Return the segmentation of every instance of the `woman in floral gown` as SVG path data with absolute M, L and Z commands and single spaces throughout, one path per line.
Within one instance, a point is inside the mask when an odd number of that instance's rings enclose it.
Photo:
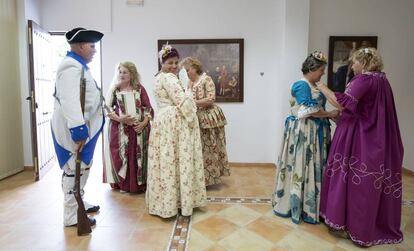
M 148 141 L 150 130 L 150 121 L 153 115 L 153 111 L 148 96 L 144 87 L 140 82 L 140 77 L 134 64 L 130 62 L 122 62 L 117 68 L 116 84 L 111 87 L 108 93 L 106 101 L 107 106 L 114 110 L 112 113 L 108 114 L 109 120 L 105 127 L 105 155 L 104 182 L 111 183 L 112 188 L 119 189 L 124 192 L 144 192 L 146 188 L 148 148 Z M 127 115 L 125 97 L 129 93 L 134 99 L 135 116 Z
M 158 110 L 153 122 L 150 138 L 149 149 L 149 158 L 148 183 L 146 195 L 146 202 L 150 214 L 157 215 L 164 218 L 172 217 L 178 213 L 178 209 L 181 209 L 181 215 L 188 216 L 192 214 L 193 208 L 206 205 L 206 193 L 201 142 L 199 125 L 196 113 L 196 106 L 190 92 L 186 93 L 177 76 L 179 54 L 176 49 L 166 44 L 159 53 L 159 57 L 162 68 L 157 75 L 154 90 Z
M 324 73 L 326 63 L 326 59 L 321 52 L 314 52 L 306 58 L 302 66 L 303 78 L 292 85 L 291 90 L 291 115 L 287 117 L 285 124 L 284 135 L 277 165 L 276 186 L 272 197 L 273 201 L 273 210 L 276 215 L 284 217 L 290 217 L 294 223 L 299 223 L 302 218 L 305 222 L 312 223 L 319 223 L 319 207 L 321 184 L 323 169 L 327 157 L 330 140 L 330 127 L 329 118 L 335 118 L 338 114 L 337 109 L 328 113 L 325 109 L 326 99 L 322 93 L 316 89 L 316 84 Z
M 187 72 L 190 81 L 188 87 L 192 92 L 197 108 L 197 114 L 200 126 L 203 151 L 204 168 L 204 172 L 206 180 L 206 186 L 221 183 L 221 176 L 229 176 L 230 172 L 227 155 L 225 133 L 224 126 L 227 124 L 226 119 L 220 107 L 215 104 L 215 85 L 210 76 L 203 72 L 201 62 L 194 58 L 189 57 L 184 59 L 181 64 Z

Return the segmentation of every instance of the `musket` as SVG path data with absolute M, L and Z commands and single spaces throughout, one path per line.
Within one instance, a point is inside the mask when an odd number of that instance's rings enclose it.
M 76 164 L 75 181 L 75 185 L 73 191 L 73 193 L 78 205 L 77 214 L 77 232 L 78 236 L 79 236 L 91 233 L 92 231 L 88 216 L 87 216 L 83 200 L 81 194 L 80 184 L 81 158 L 81 153 L 83 146 L 84 142 L 81 142 L 76 152 Z M 83 115 L 84 113 L 85 102 L 86 80 L 84 77 L 84 69 L 82 69 L 82 73 L 80 81 L 80 101 L 82 113 Z

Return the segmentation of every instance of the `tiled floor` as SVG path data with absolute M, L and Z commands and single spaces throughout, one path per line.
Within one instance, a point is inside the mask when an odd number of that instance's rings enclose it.
M 87 201 L 101 205 L 101 212 L 95 215 L 97 225 L 90 236 L 77 237 L 75 228 L 63 228 L 62 223 L 62 196 L 60 186 L 60 170 L 56 168 L 52 170 L 39 182 L 32 182 L 32 172 L 26 171 L 0 182 L 0 251 L 27 250 L 31 251 L 74 250 L 119 251 L 138 250 L 188 250 L 192 251 L 215 250 L 259 250 L 360 250 L 348 240 L 339 239 L 330 235 L 324 225 L 294 224 L 288 219 L 281 218 L 273 215 L 269 201 L 269 196 L 273 191 L 274 169 L 267 167 L 251 167 L 231 166 L 232 175 L 223 179 L 224 183 L 208 189 L 209 202 L 207 206 L 196 210 L 192 217 L 173 218 L 165 220 L 146 214 L 144 195 L 135 195 L 113 191 L 108 185 L 101 183 L 102 171 L 94 166 L 86 188 Z M 404 242 L 397 245 L 387 245 L 372 247 L 367 250 L 414 250 L 414 204 L 408 201 L 414 200 L 414 176 L 403 175 L 403 206 L 402 227 L 404 234 Z

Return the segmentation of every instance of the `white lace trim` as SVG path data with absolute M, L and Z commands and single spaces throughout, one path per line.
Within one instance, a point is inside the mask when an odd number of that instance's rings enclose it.
M 313 113 L 318 112 L 320 110 L 320 106 L 317 105 L 308 107 L 310 106 L 301 105 L 299 109 L 298 108 L 297 116 L 299 119 L 308 117 Z
M 341 230 L 346 231 L 349 235 L 352 241 L 359 244 L 359 245 L 369 247 L 369 246 L 387 244 L 395 244 L 400 243 L 403 239 L 402 237 L 398 239 L 380 239 L 374 240 L 367 242 L 360 240 L 353 234 L 347 230 L 345 225 L 342 225 L 336 224 L 331 221 L 321 212 L 320 214 L 322 218 L 324 218 L 326 224 L 330 227 L 337 230 Z
M 378 171 L 373 171 L 371 172 L 367 170 L 367 165 L 356 157 L 353 156 L 349 157 L 344 157 L 341 153 L 336 153 L 332 160 L 328 161 L 327 166 L 327 176 L 331 177 L 335 175 L 336 171 L 343 175 L 342 178 L 343 182 L 346 183 L 347 177 L 349 175 L 353 176 L 351 178 L 352 183 L 356 185 L 360 185 L 363 179 L 370 176 L 374 178 L 374 187 L 378 190 L 382 189 L 382 192 L 387 195 L 391 195 L 396 198 L 400 198 L 402 194 L 402 188 L 401 173 L 392 173 L 391 169 L 385 168 L 385 164 L 381 164 Z

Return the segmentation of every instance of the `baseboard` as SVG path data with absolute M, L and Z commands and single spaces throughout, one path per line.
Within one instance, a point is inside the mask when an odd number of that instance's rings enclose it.
M 269 167 L 274 168 L 276 167 L 274 163 L 253 163 L 237 162 L 229 162 L 229 165 L 233 167 Z
M 402 169 L 402 173 L 406 175 L 413 176 L 414 178 L 414 171 L 411 170 L 403 167 Z
M 21 172 L 25 170 L 24 168 L 19 168 L 21 169 L 16 169 L 10 170 L 2 174 L 0 174 L 0 180 L 2 180 L 6 178 Z
M 34 166 L 24 166 L 24 170 L 27 171 L 34 171 Z

